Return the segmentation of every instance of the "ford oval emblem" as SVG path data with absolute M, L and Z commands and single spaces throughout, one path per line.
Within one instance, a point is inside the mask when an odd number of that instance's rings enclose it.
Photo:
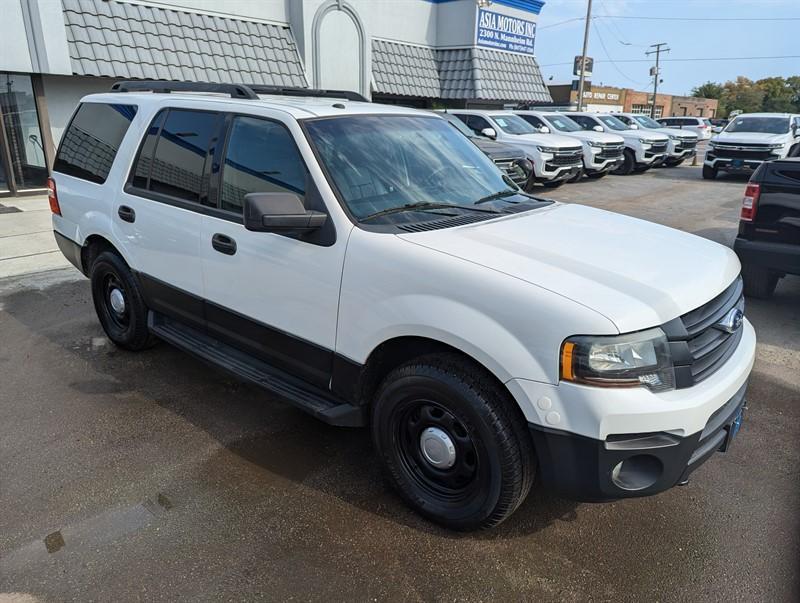
M 713 325 L 714 328 L 732 334 L 740 328 L 743 322 L 744 315 L 741 309 L 737 308 L 732 308 L 722 319 Z

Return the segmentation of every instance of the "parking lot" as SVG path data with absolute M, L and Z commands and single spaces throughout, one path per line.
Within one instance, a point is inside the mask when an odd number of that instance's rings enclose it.
M 126 353 L 109 345 L 96 319 L 87 281 L 71 268 L 54 267 L 38 273 L 0 277 L 0 592 L 26 594 L 37 600 L 247 600 L 256 598 L 318 600 L 704 600 L 787 601 L 800 597 L 800 278 L 785 278 L 770 301 L 748 300 L 747 313 L 759 336 L 758 354 L 750 385 L 744 425 L 729 453 L 715 456 L 694 474 L 689 484 L 654 497 L 599 505 L 574 503 L 556 498 L 537 488 L 515 515 L 495 530 L 466 534 L 444 531 L 410 512 L 380 478 L 367 431 L 330 427 L 163 344 L 141 354 Z M 612 176 L 540 191 L 543 196 L 619 212 L 684 230 L 731 246 L 745 180 L 724 175 L 715 181 L 701 181 L 699 167 L 684 166 L 625 177 Z M 2 203 L 21 207 L 33 200 L 15 199 Z

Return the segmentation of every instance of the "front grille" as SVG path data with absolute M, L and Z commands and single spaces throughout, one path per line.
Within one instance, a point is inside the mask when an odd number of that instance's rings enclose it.
M 732 334 L 717 325 L 732 309 L 737 308 L 744 311 L 743 284 L 740 276 L 723 292 L 708 302 L 664 326 L 670 343 L 675 369 L 677 388 L 689 387 L 704 380 L 716 372 L 734 352 L 742 337 L 743 327 L 739 326 Z
M 651 145 L 650 152 L 654 154 L 662 153 L 666 151 L 668 144 L 667 142 L 661 142 L 659 143 L 654 143 Z
M 616 159 L 622 157 L 624 149 L 624 145 L 617 145 L 613 146 L 607 146 L 601 147 L 601 151 L 597 156 L 603 159 Z
M 678 150 L 682 150 L 682 151 L 694 149 L 697 145 L 697 140 L 691 139 L 689 140 L 680 140 L 678 146 Z
M 560 166 L 580 165 L 582 162 L 582 156 L 580 152 L 576 153 L 564 154 L 557 154 L 551 159 L 547 161 L 547 165 Z
M 753 148 L 741 149 L 737 149 L 717 146 L 710 151 L 718 158 L 729 159 L 742 159 L 757 160 L 761 161 L 770 159 L 772 156 L 772 151 L 769 149 L 757 149 Z
M 519 165 L 518 160 L 512 159 L 499 159 L 494 161 L 495 164 L 518 185 L 522 185 L 526 183 L 528 179 L 528 173 Z

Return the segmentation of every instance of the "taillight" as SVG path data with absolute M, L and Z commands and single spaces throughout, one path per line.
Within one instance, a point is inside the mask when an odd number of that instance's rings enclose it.
M 47 182 L 48 194 L 48 199 L 51 211 L 55 214 L 62 215 L 59 204 L 57 194 L 56 184 L 53 178 L 48 178 Z
M 742 203 L 740 219 L 744 221 L 753 221 L 757 211 L 758 202 L 760 195 L 760 184 L 748 183 Z

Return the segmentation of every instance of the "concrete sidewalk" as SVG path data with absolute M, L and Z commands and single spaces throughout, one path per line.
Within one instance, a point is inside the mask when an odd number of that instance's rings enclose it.
M 68 269 L 75 270 L 63 256 L 58 248 L 52 231 L 51 214 L 46 195 L 32 197 L 6 198 L 0 199 L 0 279 L 22 276 L 57 270 Z

